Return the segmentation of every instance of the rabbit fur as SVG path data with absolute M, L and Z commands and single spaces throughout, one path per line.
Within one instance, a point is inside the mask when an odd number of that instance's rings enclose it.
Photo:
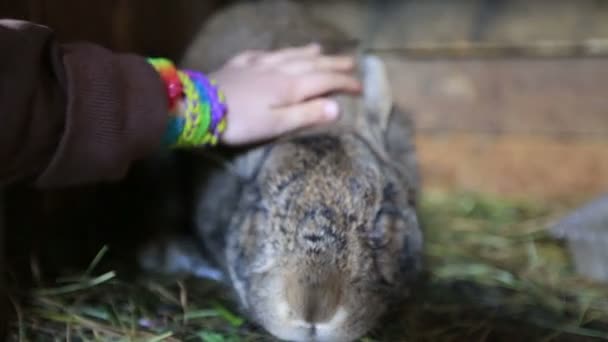
M 293 341 L 351 341 L 367 333 L 392 304 L 406 297 L 421 268 L 423 236 L 417 217 L 416 200 L 419 190 L 419 178 L 413 143 L 412 123 L 407 115 L 393 106 L 391 90 L 384 64 L 376 55 L 359 55 L 359 67 L 364 86 L 363 96 L 335 95 L 340 104 L 342 113 L 340 120 L 332 125 L 299 131 L 272 142 L 214 155 L 212 151 L 195 151 L 194 161 L 197 236 L 236 293 L 240 305 L 250 318 L 279 339 Z M 180 66 L 206 71 L 216 69 L 237 53 L 249 49 L 273 49 L 318 42 L 329 52 L 357 53 L 352 39 L 327 23 L 316 20 L 296 2 L 270 0 L 243 2 L 219 12 L 205 25 L 186 53 Z

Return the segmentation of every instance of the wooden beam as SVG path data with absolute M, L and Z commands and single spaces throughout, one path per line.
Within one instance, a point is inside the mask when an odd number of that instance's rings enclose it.
M 417 146 L 426 186 L 489 192 L 512 196 L 528 196 L 558 199 L 595 195 L 608 190 L 608 94 L 608 59 L 566 59 L 412 60 L 394 57 L 386 57 L 397 104 L 413 116 L 417 129 Z
M 565 200 L 585 199 L 608 191 L 608 140 L 563 140 L 540 136 L 507 135 L 499 136 L 463 133 L 459 134 L 433 135 L 419 134 L 416 141 L 424 185 L 427 189 L 438 188 L 442 189 L 476 191 L 516 197 L 530 197 L 538 199 Z
M 386 57 L 396 100 L 399 106 L 412 113 L 419 130 L 427 132 L 474 132 L 498 134 L 536 134 L 567 138 L 575 137 L 608 139 L 608 59 L 547 59 L 433 60 L 410 60 L 394 57 Z

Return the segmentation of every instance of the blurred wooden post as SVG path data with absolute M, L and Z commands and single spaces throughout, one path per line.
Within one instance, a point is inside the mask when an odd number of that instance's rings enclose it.
M 8 279 L 8 273 L 6 261 L 5 234 L 6 225 L 5 220 L 4 190 L 0 186 L 0 339 L 6 339 L 8 333 L 10 314 L 10 303 L 8 295 L 7 283 Z

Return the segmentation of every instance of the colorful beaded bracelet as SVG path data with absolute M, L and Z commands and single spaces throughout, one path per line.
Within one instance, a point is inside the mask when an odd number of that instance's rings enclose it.
M 149 58 L 149 62 L 157 71 L 164 82 L 168 97 L 169 105 L 169 122 L 163 142 L 166 146 L 178 148 L 192 147 L 217 144 L 220 136 L 226 128 L 226 115 L 227 109 L 224 96 L 213 80 L 209 80 L 202 73 L 190 70 L 178 70 L 169 60 L 161 58 Z

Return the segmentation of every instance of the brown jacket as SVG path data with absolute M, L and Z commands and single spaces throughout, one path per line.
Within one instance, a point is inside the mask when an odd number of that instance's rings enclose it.
M 54 38 L 53 33 L 49 28 L 22 21 L 0 20 L 0 186 L 16 182 L 25 182 L 44 188 L 117 180 L 125 174 L 132 162 L 154 152 L 159 147 L 166 122 L 168 105 L 162 82 L 153 68 L 149 66 L 143 57 L 127 54 L 116 54 L 96 45 L 85 43 L 60 45 Z

